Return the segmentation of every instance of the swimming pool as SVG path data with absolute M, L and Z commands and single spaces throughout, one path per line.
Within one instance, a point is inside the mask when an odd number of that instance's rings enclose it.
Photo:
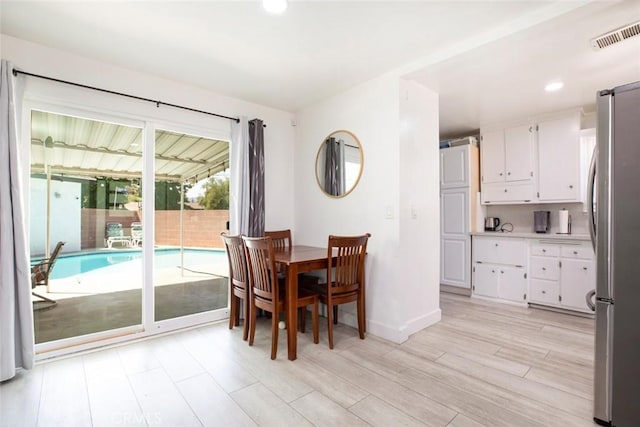
M 88 253 L 72 255 L 62 255 L 57 259 L 50 277 L 52 279 L 60 279 L 70 277 L 81 274 L 101 268 L 107 267 L 126 262 L 140 260 L 140 265 L 142 262 L 142 251 L 136 249 L 135 251 L 99 252 Z M 208 249 L 184 249 L 184 263 L 185 267 L 191 267 L 206 264 L 218 263 L 226 261 L 226 252 L 222 250 Z M 180 265 L 180 249 L 155 249 L 154 267 L 157 269 L 175 267 Z

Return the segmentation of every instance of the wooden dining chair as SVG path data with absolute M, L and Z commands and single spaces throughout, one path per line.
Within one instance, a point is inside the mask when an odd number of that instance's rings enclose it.
M 264 237 L 271 237 L 275 252 L 276 251 L 289 250 L 292 246 L 292 233 L 290 229 L 286 229 L 282 230 L 264 231 Z M 317 284 L 319 281 L 319 277 L 302 273 L 298 275 L 298 283 L 300 286 Z M 301 332 L 305 333 L 306 325 L 306 307 L 301 307 L 299 310 L 299 323 Z M 278 277 L 281 286 L 285 286 L 286 276 L 286 271 L 278 266 L 277 267 Z
M 365 325 L 365 274 L 364 270 L 366 250 L 368 239 L 371 235 L 369 233 L 359 236 L 329 236 L 328 243 L 327 283 L 309 286 L 305 284 L 305 289 L 312 291 L 316 290 L 319 294 L 321 302 L 327 305 L 328 336 L 330 350 L 334 348 L 333 335 L 333 325 L 338 323 L 338 305 L 357 301 L 357 318 L 359 335 L 360 339 L 364 339 Z M 338 255 L 333 262 L 335 251 Z
M 292 245 L 292 233 L 290 229 L 285 230 L 267 231 L 263 232 L 265 237 L 271 237 L 274 249 L 276 251 L 289 249 Z
M 228 257 L 229 265 L 229 283 L 230 287 L 229 292 L 231 298 L 229 322 L 229 329 L 233 329 L 234 326 L 239 326 L 240 312 L 240 303 L 242 300 L 242 305 L 245 319 L 243 327 L 243 340 L 248 340 L 249 320 L 249 307 L 250 293 L 246 256 L 244 248 L 244 243 L 241 236 L 233 236 L 223 232 L 221 235 L 225 245 Z
M 272 313 L 272 338 L 271 359 L 276 359 L 278 336 L 278 313 L 286 311 L 288 307 L 284 290 L 280 285 L 277 277 L 273 243 L 270 237 L 252 238 L 243 236 L 248 267 L 250 288 L 250 317 L 249 346 L 253 345 L 256 325 L 257 310 L 261 309 Z M 297 308 L 312 305 L 313 331 L 314 343 L 319 343 L 318 332 L 318 294 L 301 289 L 298 295 Z

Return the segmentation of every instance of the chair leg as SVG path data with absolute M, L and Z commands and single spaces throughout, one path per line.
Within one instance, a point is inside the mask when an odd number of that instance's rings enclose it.
M 249 345 L 252 346 L 254 341 L 256 324 L 257 316 L 257 308 L 256 308 L 254 303 L 252 302 L 250 306 L 250 315 L 249 330 L 250 328 L 249 335 Z
M 319 342 L 319 325 L 318 306 L 318 302 L 319 301 L 315 300 L 313 306 L 312 316 L 313 326 L 314 344 L 318 344 Z
M 248 337 L 249 326 L 250 322 L 249 317 L 250 319 L 249 306 L 249 302 L 248 298 L 245 298 L 244 300 L 243 298 L 244 315 L 243 336 L 243 340 L 247 341 Z
M 358 328 L 360 340 L 365 338 L 364 334 L 365 330 L 365 322 L 364 301 L 360 298 L 358 298 L 357 302 L 357 306 Z
M 236 306 L 235 313 L 234 326 L 239 326 L 240 322 L 240 305 L 242 300 L 238 297 L 234 297 L 236 298 Z
M 333 308 L 333 324 L 338 324 L 338 305 L 334 305 Z
M 234 326 L 237 308 L 237 297 L 232 294 L 230 303 L 229 324 L 229 329 L 233 329 Z
M 328 306 L 327 309 L 328 332 L 329 348 L 332 349 L 334 345 L 333 340 L 333 314 L 334 312 L 333 307 Z
M 274 313 L 273 312 L 272 319 L 272 342 L 271 355 L 271 359 L 275 361 L 277 353 L 278 335 L 278 331 L 279 331 L 278 325 L 279 321 L 278 322 L 279 317 Z
M 299 324 L 301 333 L 305 333 L 306 321 L 306 307 L 302 307 L 298 309 L 299 317 Z
M 42 299 L 43 300 L 47 302 L 54 303 L 52 304 L 57 304 L 57 302 L 56 301 L 46 297 L 38 294 L 34 292 L 32 292 L 32 295 Z

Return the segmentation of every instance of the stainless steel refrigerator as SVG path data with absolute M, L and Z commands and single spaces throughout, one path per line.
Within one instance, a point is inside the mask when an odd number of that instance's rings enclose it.
M 592 236 L 597 260 L 597 279 L 595 293 L 595 359 L 594 394 L 594 421 L 603 425 L 626 427 L 640 426 L 640 81 L 597 93 L 597 144 L 589 182 L 591 209 Z

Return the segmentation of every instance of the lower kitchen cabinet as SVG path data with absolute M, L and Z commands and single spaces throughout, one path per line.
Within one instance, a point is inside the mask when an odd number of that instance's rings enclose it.
M 505 238 L 478 236 L 473 236 L 473 285 L 472 290 L 474 295 L 524 303 L 527 299 L 527 245 L 524 239 Z
M 587 243 L 574 243 L 576 244 L 545 242 L 532 242 L 530 260 L 531 271 L 529 302 L 537 304 L 592 313 L 586 302 L 586 294 L 595 287 L 595 266 L 592 247 Z

